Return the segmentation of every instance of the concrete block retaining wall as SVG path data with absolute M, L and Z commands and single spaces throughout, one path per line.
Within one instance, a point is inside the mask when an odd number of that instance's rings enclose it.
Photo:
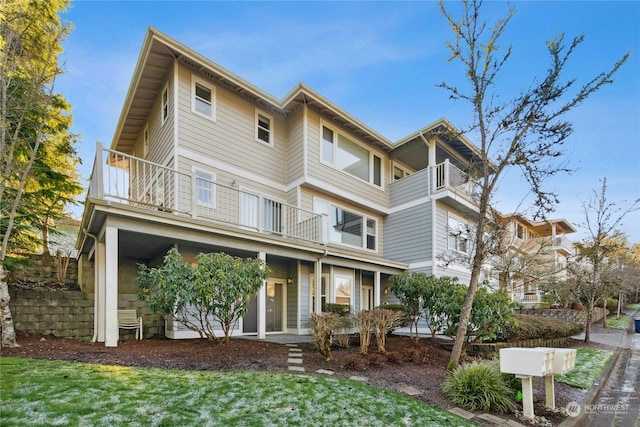
M 587 314 L 586 310 L 560 309 L 523 309 L 517 311 L 517 313 L 555 319 L 561 319 L 582 325 L 585 325 Z M 592 324 L 602 319 L 604 315 L 603 307 L 595 307 L 593 310 Z
M 89 339 L 93 336 L 94 318 L 94 309 L 93 294 L 87 294 L 80 292 L 55 292 L 24 290 L 10 290 L 10 306 L 16 330 L 29 335 L 53 335 L 59 337 L 78 339 Z M 135 309 L 143 318 L 144 338 L 164 337 L 164 321 L 161 316 L 151 312 L 144 302 L 138 300 L 136 295 L 126 294 L 120 294 L 118 305 L 119 309 Z M 120 329 L 120 340 L 135 339 L 133 330 Z

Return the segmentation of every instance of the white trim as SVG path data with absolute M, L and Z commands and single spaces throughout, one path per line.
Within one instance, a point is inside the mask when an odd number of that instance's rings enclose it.
M 353 201 L 355 203 L 366 207 L 382 215 L 387 215 L 390 213 L 390 209 L 353 193 L 343 190 L 325 181 L 309 176 L 305 182 L 311 185 L 322 189 L 327 192 L 332 194 L 335 197 Z
M 210 83 L 200 78 L 194 74 L 191 74 L 191 85 L 190 83 L 191 91 L 190 96 L 191 112 L 209 120 L 216 122 L 216 87 Z M 209 115 L 203 113 L 198 111 L 196 107 L 196 85 L 199 85 L 206 89 L 210 91 L 211 98 L 210 102 L 211 114 Z M 206 103 L 206 100 L 203 101 Z
M 172 151 L 174 154 L 178 146 L 179 130 L 179 111 L 178 107 L 173 109 L 174 114 L 173 137 L 173 149 Z M 179 98 L 179 68 L 178 61 L 174 58 L 173 83 L 173 89 L 175 104 Z M 174 166 L 177 171 L 178 169 L 177 158 L 176 158 Z
M 306 178 L 308 174 L 308 156 L 307 152 L 308 148 L 308 108 L 306 102 L 303 106 L 303 178 L 307 179 Z
M 255 107 L 255 141 L 265 145 L 271 148 L 274 148 L 274 139 L 275 121 L 273 116 Z M 265 141 L 259 138 L 259 131 L 261 128 L 259 124 L 259 116 L 262 116 L 269 120 L 268 141 Z

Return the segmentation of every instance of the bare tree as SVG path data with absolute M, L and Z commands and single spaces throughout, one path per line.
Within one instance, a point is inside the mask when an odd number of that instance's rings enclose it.
M 576 261 L 569 267 L 573 277 L 573 293 L 585 303 L 587 312 L 585 328 L 585 343 L 590 341 L 590 328 L 593 315 L 593 309 L 599 298 L 605 299 L 613 293 L 617 293 L 620 287 L 617 277 L 616 267 L 617 265 L 616 254 L 619 250 L 619 233 L 615 232 L 625 217 L 630 213 L 640 209 L 640 199 L 633 201 L 626 207 L 620 207 L 619 203 L 607 201 L 606 193 L 607 187 L 605 178 L 603 178 L 599 192 L 594 190 L 591 198 L 582 204 L 585 221 L 584 226 L 588 233 L 588 237 L 581 243 Z
M 472 133 L 479 141 L 479 160 L 472 164 L 471 175 L 478 177 L 477 222 L 470 238 L 475 251 L 470 263 L 471 277 L 449 366 L 458 364 L 481 272 L 491 248 L 485 236 L 491 227 L 491 202 L 504 172 L 512 167 L 520 167 L 535 197 L 536 217 L 540 217 L 551 211 L 557 200 L 556 194 L 542 188 L 546 179 L 568 169 L 563 158 L 564 144 L 573 131 L 572 124 L 565 118 L 566 114 L 604 85 L 612 82 L 612 77 L 628 58 L 628 52 L 607 71 L 599 74 L 579 86 L 575 78 L 565 79 L 562 73 L 573 52 L 583 40 L 583 36 L 576 37 L 567 44 L 562 33 L 547 42 L 550 64 L 543 78 L 533 82 L 512 99 L 501 101 L 496 84 L 500 79 L 509 77 L 502 75 L 503 67 L 511 55 L 511 45 L 501 52 L 500 45 L 506 27 L 514 16 L 514 9 L 509 9 L 505 17 L 496 21 L 491 27 L 482 17 L 482 0 L 463 1 L 459 19 L 445 7 L 445 3 L 441 1 L 440 8 L 454 33 L 454 41 L 449 43 L 450 59 L 462 65 L 467 85 L 453 86 L 444 82 L 438 86 L 448 91 L 452 100 L 467 102 L 473 110 L 473 123 L 462 133 Z

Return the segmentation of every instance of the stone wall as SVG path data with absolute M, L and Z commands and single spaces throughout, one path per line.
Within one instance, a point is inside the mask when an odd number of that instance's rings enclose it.
M 531 315 L 540 317 L 565 320 L 582 325 L 586 324 L 587 310 L 559 309 L 523 309 L 516 312 L 520 314 Z M 592 324 L 602 319 L 604 315 L 603 307 L 595 307 L 593 310 Z
M 80 292 L 55 292 L 24 290 L 10 290 L 10 303 L 15 329 L 29 335 L 52 335 L 65 338 L 84 339 L 91 339 L 93 335 L 94 319 L 94 307 L 93 294 L 87 294 Z M 143 338 L 164 337 L 164 321 L 161 316 L 152 312 L 144 302 L 138 300 L 135 294 L 119 294 L 118 309 L 136 309 L 139 316 L 143 317 Z M 120 340 L 135 339 L 135 330 L 120 329 Z
M 22 255 L 29 259 L 29 264 L 22 267 L 9 278 L 9 281 L 18 280 L 41 283 L 54 283 L 58 282 L 57 275 L 57 270 L 54 256 L 46 257 L 41 254 L 30 254 L 26 255 Z M 74 257 L 70 257 L 65 279 L 65 283 L 78 283 L 78 262 Z

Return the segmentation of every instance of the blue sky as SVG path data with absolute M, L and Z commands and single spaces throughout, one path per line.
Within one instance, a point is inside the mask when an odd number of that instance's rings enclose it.
M 453 35 L 435 2 L 294 2 L 142 1 L 74 1 L 64 18 L 75 27 L 64 43 L 64 73 L 57 82 L 57 90 L 64 94 L 73 107 L 74 132 L 81 135 L 82 177 L 88 179 L 97 141 L 110 144 L 147 27 L 153 26 L 279 99 L 301 81 L 388 138 L 395 141 L 444 116 L 460 129 L 469 124 L 472 118 L 468 105 L 448 100 L 448 93 L 435 85 L 443 81 L 453 85 L 463 84 L 464 71 L 458 63 L 449 63 L 446 43 Z M 549 64 L 545 41 L 563 31 L 568 39 L 583 33 L 586 37 L 567 69 L 566 76 L 583 82 L 609 67 L 628 50 L 632 57 L 615 77 L 615 84 L 606 86 L 569 115 L 576 129 L 567 143 L 567 154 L 573 173 L 558 176 L 546 183 L 546 188 L 558 192 L 561 202 L 550 217 L 567 219 L 577 226 L 585 222 L 581 204 L 600 186 L 600 178 L 607 177 L 609 201 L 629 201 L 640 197 L 640 2 L 632 1 L 518 1 L 510 3 L 517 11 L 505 33 L 503 48 L 510 44 L 514 51 L 499 83 L 504 94 L 513 94 L 528 86 L 535 77 L 542 77 Z M 502 212 L 528 211 L 527 187 L 516 168 L 505 176 L 496 196 L 496 204 Z M 628 216 L 621 227 L 633 242 L 640 242 L 640 211 Z M 504 15 L 508 4 L 496 1 L 484 3 L 488 18 Z M 582 230 L 572 236 L 576 240 L 585 236 Z

